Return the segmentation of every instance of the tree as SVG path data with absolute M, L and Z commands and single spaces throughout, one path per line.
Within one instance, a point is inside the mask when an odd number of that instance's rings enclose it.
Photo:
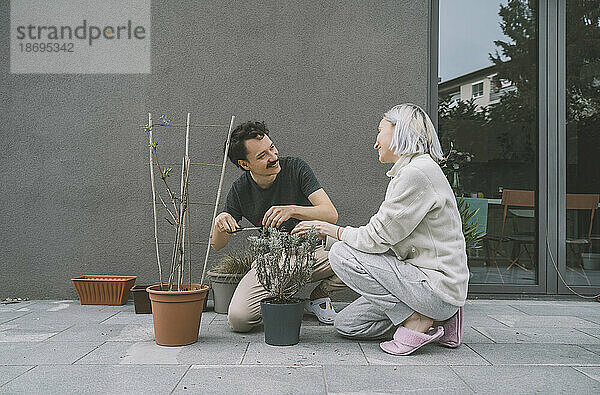
M 495 83 L 499 84 L 501 80 L 511 81 L 518 90 L 502 95 L 501 101 L 482 110 L 463 102 L 451 109 L 445 97 L 440 102 L 439 127 L 443 142 L 455 141 L 466 131 L 484 126 L 489 138 L 488 158 L 501 160 L 503 164 L 513 163 L 511 170 L 521 172 L 521 178 L 533 181 L 537 176 L 536 166 L 530 166 L 537 161 L 538 115 L 538 48 L 539 44 L 538 25 L 538 0 L 509 0 L 506 5 L 501 5 L 499 11 L 502 31 L 508 40 L 494 40 L 497 50 L 488 57 L 496 67 Z M 598 129 L 600 122 L 600 0 L 567 0 L 566 41 L 567 69 L 566 84 L 568 166 L 567 190 L 597 193 L 600 189 L 600 167 L 596 164 L 599 156 L 600 136 Z

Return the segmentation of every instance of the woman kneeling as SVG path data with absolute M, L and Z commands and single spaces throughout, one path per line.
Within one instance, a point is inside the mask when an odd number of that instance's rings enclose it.
M 383 203 L 366 225 L 357 228 L 349 226 L 343 227 L 319 221 L 305 221 L 298 224 L 293 233 L 302 233 L 314 226 L 323 238 L 327 236 L 341 240 L 333 245 L 329 254 L 330 264 L 334 271 L 347 285 L 362 296 L 338 313 L 334 327 L 344 336 L 356 338 L 389 338 L 393 331 L 393 339 L 379 344 L 385 352 L 396 355 L 408 355 L 427 343 L 436 341 L 448 347 L 458 347 L 462 340 L 462 307 L 465 303 L 469 275 L 462 227 L 455 196 L 438 163 L 442 158 L 442 152 L 438 138 L 430 118 L 420 107 L 410 104 L 402 104 L 394 107 L 385 114 L 379 125 L 375 146 L 381 163 L 395 163 L 387 175 L 391 177 Z

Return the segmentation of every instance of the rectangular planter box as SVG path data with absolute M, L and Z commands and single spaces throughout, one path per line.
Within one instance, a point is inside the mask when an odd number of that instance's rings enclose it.
M 137 276 L 91 275 L 86 275 L 79 277 L 72 279 L 82 305 L 122 305 L 126 303 L 128 299 L 130 291 L 135 282 Z

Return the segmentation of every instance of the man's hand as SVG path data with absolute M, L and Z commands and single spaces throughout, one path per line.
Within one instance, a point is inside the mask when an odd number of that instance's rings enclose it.
M 279 228 L 281 224 L 286 221 L 294 215 L 295 209 L 296 206 L 288 205 L 286 206 L 272 206 L 265 214 L 262 221 L 262 225 L 265 227 L 272 227 Z
M 236 230 L 240 227 L 235 220 L 230 214 L 226 212 L 221 212 L 215 219 L 215 230 L 216 230 L 222 233 L 230 232 L 234 232 Z

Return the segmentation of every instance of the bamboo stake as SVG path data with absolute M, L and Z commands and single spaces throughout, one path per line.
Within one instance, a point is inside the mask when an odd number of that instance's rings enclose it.
M 188 211 L 189 191 L 189 157 L 184 157 L 184 186 L 182 194 L 181 209 L 181 234 L 180 245 L 181 257 L 179 271 L 179 283 L 182 283 L 184 277 L 185 267 L 185 260 L 187 255 L 189 261 L 191 257 L 189 250 L 186 251 L 185 246 L 185 239 L 187 233 L 188 241 L 188 248 L 189 246 L 189 215 Z
M 188 244 L 187 248 L 189 253 L 188 256 L 188 262 L 189 266 L 188 268 L 189 282 L 188 282 L 191 289 L 192 281 L 192 264 L 191 243 L 191 234 L 190 217 L 189 213 L 186 213 L 187 221 L 187 226 L 188 230 L 187 235 L 187 240 Z M 189 199 L 189 190 L 187 193 L 187 199 Z
M 184 156 L 182 160 L 181 184 L 180 187 L 180 201 L 179 208 L 180 206 L 179 224 L 178 247 L 181 257 L 178 266 L 178 274 L 177 285 L 178 291 L 180 291 L 181 285 L 181 267 L 183 264 L 185 257 L 184 240 L 185 242 L 185 209 L 183 196 L 184 192 L 185 173 L 185 169 L 186 157 Z
M 151 113 L 148 113 L 148 125 L 150 129 L 149 132 L 149 160 L 151 180 L 153 200 L 154 229 L 154 233 L 156 250 L 157 261 L 159 272 L 159 276 L 160 286 L 162 289 L 162 273 L 160 259 L 158 239 L 157 209 L 156 204 L 156 196 L 153 160 L 153 147 L 151 146 L 153 142 L 152 123 Z
M 190 118 L 190 113 L 187 114 L 185 144 L 185 154 L 182 160 L 180 191 L 180 209 L 179 224 L 181 232 L 179 239 L 178 247 L 181 254 L 181 259 L 178 266 L 178 289 L 180 291 L 185 261 L 185 251 L 186 217 L 185 212 L 187 208 L 187 204 L 184 201 L 184 190 L 187 190 L 187 182 L 189 182 L 187 165 L 189 164 L 189 140 Z
M 189 140 L 190 122 L 190 113 L 187 113 L 186 131 L 186 135 L 185 156 L 188 157 L 189 155 Z
M 210 250 L 211 247 L 210 242 L 212 238 L 214 225 L 221 193 L 223 181 L 224 180 L 225 168 L 227 161 L 230 144 L 230 140 L 232 132 L 232 127 L 236 116 L 232 116 L 230 123 L 223 160 L 219 184 L 212 218 L 208 242 L 200 285 L 202 286 L 205 277 Z

